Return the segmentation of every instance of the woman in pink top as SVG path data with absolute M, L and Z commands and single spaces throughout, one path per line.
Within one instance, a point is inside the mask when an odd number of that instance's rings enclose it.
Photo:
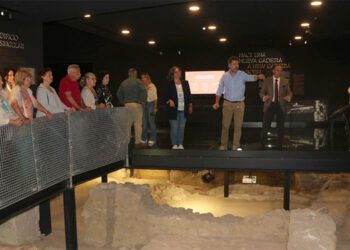
M 23 122 L 30 121 L 32 120 L 34 115 L 33 106 L 46 115 L 48 119 L 52 119 L 53 115 L 45 108 L 39 103 L 33 95 L 31 90 L 29 87 L 31 86 L 32 76 L 27 71 L 23 70 L 18 70 L 15 75 L 15 85 L 11 93 L 10 99 L 10 103 L 16 113 Z

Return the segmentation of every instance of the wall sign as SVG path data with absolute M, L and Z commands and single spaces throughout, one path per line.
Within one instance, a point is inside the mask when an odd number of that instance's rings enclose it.
M 17 49 L 24 50 L 24 42 L 22 41 L 21 40 L 19 35 L 17 34 L 2 32 L 0 32 L 0 47 L 4 47 L 12 49 Z
M 281 53 L 277 51 L 271 50 L 267 50 L 265 51 L 254 51 L 240 52 L 238 55 L 240 59 L 240 65 L 242 69 L 251 74 L 257 74 L 262 73 L 267 74 L 265 73 L 271 72 L 271 70 L 276 63 L 282 65 L 285 71 L 289 71 L 291 69 L 291 65 Z

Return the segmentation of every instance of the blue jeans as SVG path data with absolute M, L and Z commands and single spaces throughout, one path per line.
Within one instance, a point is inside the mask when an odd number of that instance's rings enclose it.
M 177 114 L 177 119 L 175 120 L 170 120 L 170 124 L 171 130 L 170 135 L 171 133 L 171 141 L 172 145 L 183 145 L 184 131 L 186 123 L 185 112 L 183 111 L 178 111 Z
M 156 126 L 156 122 L 155 120 L 156 114 L 154 113 L 154 109 L 155 103 L 153 102 L 148 102 L 144 105 L 143 109 L 143 113 L 142 130 L 142 140 L 145 141 L 148 139 L 148 132 L 150 129 L 150 136 L 149 140 L 156 142 L 157 138 Z

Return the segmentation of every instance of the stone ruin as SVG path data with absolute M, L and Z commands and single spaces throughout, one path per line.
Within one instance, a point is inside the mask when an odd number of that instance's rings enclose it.
M 167 249 L 178 250 L 196 249 L 200 250 L 219 249 L 255 249 L 278 250 L 285 249 L 292 250 L 301 249 L 305 250 L 321 249 L 332 250 L 336 249 L 336 224 L 330 216 L 320 211 L 307 209 L 287 211 L 281 210 L 275 210 L 260 216 L 254 216 L 242 218 L 229 215 L 217 218 L 209 214 L 198 214 L 189 209 L 173 208 L 166 205 L 159 205 L 153 200 L 148 185 L 138 186 L 130 183 L 124 184 L 109 183 L 99 185 L 90 191 L 90 196 L 84 207 L 83 216 L 85 223 L 84 242 L 97 248 L 106 247 L 121 249 L 163 250 Z

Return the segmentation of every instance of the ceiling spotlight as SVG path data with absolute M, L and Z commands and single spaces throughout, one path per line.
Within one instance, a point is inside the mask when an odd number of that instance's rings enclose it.
M 309 43 L 308 42 L 306 39 L 304 42 L 305 45 Z
M 314 7 L 317 7 L 322 5 L 324 3 L 321 1 L 311 1 L 310 5 Z
M 129 35 L 130 34 L 130 30 L 126 29 L 124 29 L 120 32 L 124 35 Z
M 206 30 L 206 27 L 204 26 L 203 25 L 202 30 Z
M 92 15 L 88 13 L 86 14 L 84 14 L 84 18 L 91 18 Z
M 154 40 L 149 40 L 148 43 L 150 45 L 155 45 L 156 43 L 156 41 Z
M 227 38 L 223 37 L 218 40 L 223 43 L 227 41 Z
M 309 28 L 310 27 L 310 23 L 306 22 L 303 22 L 303 24 L 302 22 L 300 26 L 304 28 Z
M 197 5 L 191 5 L 188 9 L 190 10 L 188 11 L 194 12 L 198 12 L 200 9 L 201 8 Z
M 298 35 L 294 37 L 294 40 L 302 40 L 303 38 L 304 37 Z
M 1 11 L 0 14 L 2 16 L 6 15 L 5 14 L 4 11 Z
M 209 27 L 208 25 L 208 30 L 216 30 L 217 27 L 214 25 L 210 25 Z

